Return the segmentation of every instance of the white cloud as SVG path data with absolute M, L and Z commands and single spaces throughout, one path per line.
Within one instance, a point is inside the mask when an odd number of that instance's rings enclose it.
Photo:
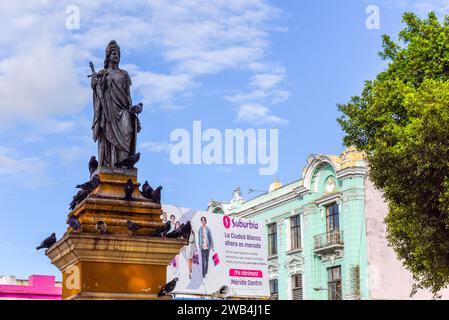
M 44 139 L 42 136 L 38 135 L 31 134 L 31 135 L 25 137 L 22 141 L 22 142 L 26 144 L 31 143 L 37 143 L 45 140 Z
M 258 90 L 253 90 L 247 93 L 239 93 L 234 95 L 226 96 L 225 95 L 225 99 L 231 102 L 239 104 L 246 103 L 265 102 L 271 104 L 269 105 L 274 105 L 283 102 L 289 98 L 290 92 L 286 90 L 281 89 L 267 90 L 262 90 L 256 89 Z
M 139 148 L 150 152 L 159 153 L 169 154 L 171 149 L 173 145 L 169 143 L 165 142 L 158 142 L 146 141 L 139 144 Z
M 264 73 L 262 74 L 257 74 L 253 76 L 251 83 L 252 86 L 263 90 L 267 90 L 271 89 L 277 85 L 280 81 L 284 79 L 285 75 L 284 73 Z
M 177 74 L 169 75 L 137 70 L 132 77 L 133 87 L 140 92 L 143 100 L 144 106 L 148 105 L 151 107 L 155 105 L 160 105 L 166 109 L 171 109 L 175 108 L 174 96 L 179 93 L 189 89 L 193 85 L 190 75 L 186 74 Z
M 1 122 L 7 122 L 19 118 L 27 120 L 41 120 L 54 115 L 75 114 L 81 110 L 88 100 L 88 91 L 80 85 L 73 62 L 75 52 L 72 46 L 57 48 L 48 43 L 42 43 L 35 46 L 28 52 L 24 52 L 0 61 L 0 102 Z
M 78 160 L 83 161 L 86 163 L 86 167 L 87 169 L 87 164 L 89 159 L 92 155 L 91 149 L 89 148 L 78 146 L 70 146 L 72 147 L 67 147 L 56 149 L 47 154 L 47 155 L 51 154 L 55 154 L 61 159 L 61 163 L 65 165 L 69 165 L 73 163 Z
M 286 72 L 284 68 L 280 67 L 272 67 L 266 64 L 254 64 L 250 67 L 258 73 L 252 76 L 250 84 L 251 89 L 247 92 L 242 92 L 232 95 L 225 96 L 225 99 L 239 105 L 238 112 L 238 120 L 247 122 L 260 124 L 265 123 L 285 123 L 287 122 L 271 114 L 271 112 L 268 106 L 273 106 L 284 101 L 289 98 L 290 94 L 287 90 L 281 88 L 280 85 L 286 76 Z
M 67 120 L 48 119 L 42 122 L 41 122 L 39 126 L 42 132 L 51 134 L 56 133 L 66 133 L 72 131 L 73 131 L 81 125 L 81 121 Z
M 201 85 L 201 76 L 213 74 L 232 69 L 260 73 L 251 79 L 255 87 L 274 87 L 281 79 L 266 62 L 266 52 L 270 45 L 268 38 L 270 32 L 280 29 L 271 23 L 281 15 L 280 11 L 264 0 L 199 0 L 195 1 L 175 0 L 132 0 L 124 2 L 113 2 L 105 0 L 80 0 L 76 2 L 55 0 L 39 0 L 31 2 L 9 2 L 1 5 L 0 20 L 5 21 L 0 38 L 0 95 L 4 97 L 0 103 L 0 111 L 4 115 L 0 122 L 9 123 L 24 119 L 35 123 L 61 115 L 74 116 L 90 102 L 90 90 L 83 76 L 89 72 L 86 61 L 93 60 L 98 68 L 102 65 L 104 49 L 109 40 L 116 39 L 122 47 L 122 61 L 131 54 L 146 55 L 150 60 L 163 61 L 167 64 L 164 71 L 150 71 L 136 66 L 133 76 L 133 95 L 143 99 L 147 104 L 170 108 L 178 107 L 176 99 Z M 69 30 L 65 28 L 66 6 L 75 4 L 80 8 L 80 30 Z
M 251 101 L 258 101 L 268 97 L 269 93 L 263 90 L 254 90 L 248 93 L 239 93 L 234 95 L 226 96 L 224 97 L 229 101 L 235 103 L 239 103 Z
M 442 14 L 446 15 L 449 14 L 449 1 L 447 0 L 429 0 L 425 1 L 419 1 L 410 5 L 413 9 L 421 13 L 425 14 L 431 11 L 433 11 L 438 14 Z
M 385 0 L 386 5 L 398 7 L 405 11 L 411 11 L 423 16 L 427 15 L 431 11 L 432 11 L 441 16 L 449 14 L 449 0 L 424 0 L 426 1 L 420 0 Z
M 11 179 L 14 181 L 29 187 L 36 187 L 46 185 L 49 180 L 45 179 L 46 175 L 47 163 L 39 157 L 20 157 L 16 150 L 12 148 L 2 147 L 0 145 L 0 179 L 2 180 L 6 178 Z
M 237 121 L 246 122 L 256 125 L 262 125 L 267 124 L 265 125 L 283 124 L 287 123 L 287 121 L 271 114 L 270 109 L 262 105 L 258 104 L 247 104 L 239 106 L 238 110 L 238 114 Z

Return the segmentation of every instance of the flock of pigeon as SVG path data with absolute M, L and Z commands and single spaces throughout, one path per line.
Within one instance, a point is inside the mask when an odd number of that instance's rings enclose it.
M 91 176 L 90 180 L 82 184 L 76 185 L 76 189 L 80 189 L 74 196 L 68 208 L 72 210 L 80 203 L 96 188 L 100 185 L 100 177 L 98 174 L 92 175 L 98 168 L 98 162 L 95 156 L 92 156 L 88 164 L 89 172 Z M 142 187 L 141 193 L 143 197 L 151 200 L 156 203 L 161 204 L 161 196 L 162 186 L 153 189 L 146 180 Z M 136 153 L 121 161 L 116 163 L 116 167 L 125 167 L 130 170 L 140 160 L 140 153 Z M 133 200 L 132 194 L 134 193 L 136 186 L 130 178 L 124 185 L 125 200 L 129 201 Z M 51 247 L 57 240 L 54 232 L 51 235 L 42 241 L 40 245 L 36 248 L 37 250 Z M 72 216 L 68 219 L 67 223 L 73 231 L 77 232 L 81 229 L 81 225 L 77 219 L 78 218 Z M 103 221 L 97 221 L 95 228 L 98 233 L 107 233 L 107 224 Z M 142 227 L 138 224 L 131 221 L 127 221 L 127 228 L 133 234 Z M 165 236 L 164 230 L 159 230 L 160 235 Z
M 88 166 L 90 175 L 92 176 L 90 180 L 82 184 L 77 185 L 76 188 L 80 190 L 74 195 L 69 207 L 71 211 L 80 203 L 96 188 L 100 185 L 100 177 L 98 174 L 92 175 L 98 168 L 98 162 L 95 156 L 91 156 Z M 170 232 L 172 228 L 171 221 L 167 221 L 164 226 L 148 235 L 152 237 L 159 237 L 188 239 L 191 232 L 191 226 L 190 221 L 184 223 L 178 228 Z M 154 190 L 146 180 L 140 191 L 143 197 L 152 200 L 152 202 L 161 204 L 161 196 L 162 186 L 159 186 Z M 140 158 L 140 152 L 132 155 L 120 162 L 116 163 L 116 167 L 124 167 L 131 170 Z M 132 201 L 136 186 L 130 178 L 124 185 L 125 201 Z M 164 286 L 158 294 L 158 297 L 169 295 L 175 288 L 178 278 L 175 278 Z M 36 250 L 47 249 L 57 242 L 55 233 L 52 233 L 50 236 L 43 240 Z M 74 232 L 81 230 L 81 225 L 76 217 L 73 216 L 68 219 L 67 223 Z M 141 225 L 130 220 L 127 220 L 127 228 L 133 236 L 141 227 Z M 101 234 L 107 233 L 107 224 L 103 221 L 96 221 L 95 230 Z
M 158 186 L 155 190 L 149 185 L 148 181 L 144 181 L 146 182 L 142 185 L 142 190 L 140 190 L 142 196 L 153 201 L 155 203 L 161 204 L 161 192 L 163 188 L 162 186 Z M 130 201 L 132 200 L 132 195 L 136 187 L 132 181 L 132 179 L 129 179 L 126 183 L 124 187 L 125 195 L 125 200 Z

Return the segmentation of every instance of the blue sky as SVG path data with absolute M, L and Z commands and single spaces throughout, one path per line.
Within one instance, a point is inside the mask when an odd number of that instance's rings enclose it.
M 104 50 L 109 40 L 116 39 L 121 47 L 121 68 L 128 70 L 134 83 L 131 89 L 134 102 L 144 102 L 144 111 L 141 115 L 142 131 L 138 137 L 138 149 L 143 154 L 138 165 L 140 181 L 149 180 L 154 186 L 163 185 L 163 202 L 191 208 L 206 209 L 209 199 L 230 200 L 234 186 L 239 185 L 245 198 L 249 188 L 266 190 L 275 177 L 285 183 L 300 178 L 308 153 L 338 154 L 343 150 L 342 133 L 336 121 L 338 114 L 336 107 L 361 91 L 364 80 L 371 79 L 386 66 L 378 57 L 382 34 L 396 35 L 401 27 L 401 14 L 409 9 L 421 15 L 433 9 L 441 16 L 449 10 L 449 0 L 417 1 L 304 0 L 274 1 L 254 0 L 224 1 L 155 1 L 133 0 L 125 3 L 100 0 L 42 1 L 2 3 L 0 18 L 3 22 L 0 43 L 0 275 L 15 275 L 22 278 L 32 274 L 60 274 L 42 252 L 35 252 L 35 246 L 53 231 L 59 238 L 66 229 L 65 221 L 75 184 L 88 180 L 87 161 L 96 151 L 90 128 L 92 119 L 91 92 L 86 75 L 90 73 L 88 63 L 92 59 L 98 70 L 102 64 Z M 191 131 L 194 120 L 200 120 L 204 129 L 279 128 L 279 169 L 275 176 L 260 176 L 258 165 L 173 165 L 169 158 L 170 133 L 179 127 Z M 370 30 L 365 27 L 366 7 L 374 4 L 380 8 L 380 30 Z M 67 5 L 77 5 L 80 13 L 80 29 L 66 29 Z

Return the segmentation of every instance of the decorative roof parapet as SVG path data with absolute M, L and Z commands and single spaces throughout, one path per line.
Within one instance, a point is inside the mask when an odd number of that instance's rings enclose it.
M 362 176 L 366 176 L 368 172 L 368 164 L 366 158 L 366 154 L 357 150 L 353 147 L 347 147 L 339 156 L 335 155 L 309 154 L 307 164 L 304 168 L 302 174 L 302 178 L 285 185 L 281 186 L 267 193 L 262 194 L 252 199 L 245 201 L 240 194 L 240 189 L 234 191 L 234 197 L 230 203 L 222 202 L 211 200 L 208 209 L 213 208 L 220 207 L 225 214 L 234 214 L 242 217 L 251 215 L 291 201 L 307 192 L 313 191 L 311 187 L 313 175 L 318 167 L 326 163 L 333 167 L 337 179 L 340 179 L 356 175 Z

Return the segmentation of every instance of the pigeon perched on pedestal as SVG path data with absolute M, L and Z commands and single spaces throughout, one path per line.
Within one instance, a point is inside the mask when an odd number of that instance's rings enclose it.
M 90 175 L 92 175 L 92 174 L 96 169 L 97 171 L 98 165 L 98 161 L 97 161 L 95 156 L 92 156 L 90 159 L 88 166 Z
M 132 195 L 134 191 L 135 187 L 135 186 L 132 181 L 132 179 L 128 179 L 128 180 L 124 186 L 125 196 L 125 200 L 132 200 Z
M 168 238 L 180 238 L 182 234 L 181 230 L 181 226 L 180 228 L 176 229 L 171 232 L 167 233 L 166 236 Z
M 140 229 L 141 227 L 140 225 L 130 220 L 128 220 L 127 223 L 127 229 L 133 233 Z
M 166 237 L 169 238 L 181 238 L 186 239 L 190 236 L 191 230 L 191 224 L 189 220 L 187 223 L 183 224 L 177 229 L 176 229 L 171 232 L 166 234 Z
M 54 232 L 53 234 L 52 232 L 51 236 L 50 236 L 43 240 L 39 246 L 35 248 L 37 249 L 35 250 L 39 250 L 43 248 L 49 248 L 54 244 L 55 244 L 57 240 Z
M 178 238 L 180 237 L 182 233 L 181 231 L 181 227 L 178 227 L 180 228 L 174 230 L 170 232 L 165 235 L 168 238 Z
M 71 211 L 72 210 L 75 209 L 76 206 L 80 203 L 88 196 L 90 192 L 82 189 L 78 191 L 78 192 L 73 198 L 72 202 L 71 202 L 69 207 Z
M 152 192 L 151 197 L 153 201 L 154 202 L 160 204 L 161 202 L 161 190 L 164 188 L 161 186 L 159 186 Z
M 181 225 L 182 236 L 184 239 L 188 239 L 190 236 L 192 230 L 191 223 L 192 222 L 188 221 L 182 226 Z
M 77 219 L 77 218 L 73 216 L 69 218 L 68 223 L 71 228 L 76 232 L 81 229 L 81 225 Z
M 163 237 L 168 233 L 171 228 L 171 222 L 170 220 L 166 222 L 163 227 L 158 229 L 149 236 L 153 237 Z
M 166 296 L 170 295 L 173 290 L 175 289 L 176 285 L 176 284 L 179 279 L 176 277 L 165 285 L 159 292 L 157 296 L 159 297 Z
M 141 192 L 142 196 L 148 199 L 152 199 L 152 194 L 154 190 L 149 184 L 148 181 L 144 181 L 146 182 L 142 185 L 142 190 Z
M 223 286 L 219 289 L 219 294 L 222 295 L 227 295 L 229 292 L 229 287 L 225 285 Z
M 95 228 L 98 233 L 103 234 L 107 232 L 107 226 L 105 222 L 103 221 L 98 221 L 96 224 Z
M 96 187 L 100 185 L 100 178 L 98 174 L 95 174 L 91 179 L 91 180 L 82 184 L 76 185 L 76 188 L 80 188 L 80 189 L 88 191 L 89 193 L 95 189 Z
M 140 152 L 137 153 L 129 156 L 125 159 L 119 162 L 115 163 L 115 166 L 118 167 L 125 167 L 128 169 L 134 168 L 134 165 L 139 161 L 140 157 Z
M 79 185 L 76 185 L 76 188 L 80 188 L 79 192 L 74 196 L 72 201 L 69 207 L 71 211 L 88 196 L 94 189 L 100 185 L 100 178 L 98 174 L 97 174 L 92 177 L 90 181 L 84 183 Z

